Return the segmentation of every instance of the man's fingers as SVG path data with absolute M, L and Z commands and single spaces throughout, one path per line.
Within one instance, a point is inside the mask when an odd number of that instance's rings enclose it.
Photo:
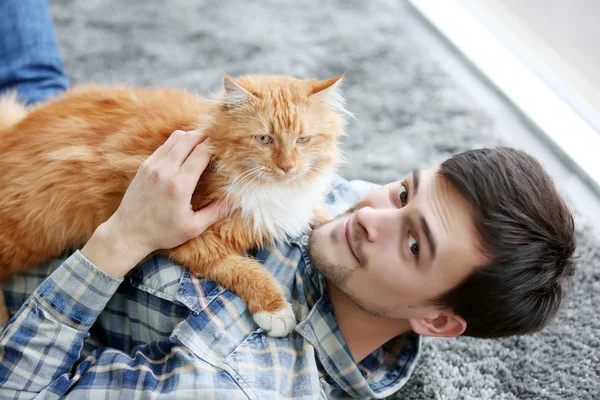
M 219 202 L 213 203 L 195 212 L 193 217 L 194 221 L 194 225 L 198 228 L 199 231 L 198 236 L 203 232 L 209 227 L 226 216 L 229 210 L 225 202 L 221 201 Z
M 167 139 L 148 159 L 149 162 L 154 162 L 159 160 L 167 156 L 171 150 L 178 141 L 185 136 L 186 132 L 181 130 L 175 130 Z
M 172 162 L 175 167 L 178 168 L 183 165 L 186 160 L 194 150 L 197 145 L 203 143 L 208 137 L 199 131 L 190 131 L 185 134 L 185 136 L 175 143 L 175 144 L 169 152 L 167 156 L 168 162 L 171 163 Z
M 210 139 L 206 139 L 201 143 L 197 145 L 189 155 L 183 164 L 180 171 L 185 181 L 190 181 L 197 182 L 209 163 L 212 156 Z

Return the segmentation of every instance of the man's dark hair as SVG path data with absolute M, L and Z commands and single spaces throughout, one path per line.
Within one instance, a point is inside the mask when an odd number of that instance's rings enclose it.
M 449 308 L 466 320 L 467 326 L 463 335 L 484 338 L 494 338 L 535 332 L 547 325 L 558 312 L 567 285 L 575 269 L 573 257 L 575 246 L 573 217 L 560 195 L 551 178 L 536 159 L 524 152 L 507 147 L 471 150 L 455 155 L 442 164 L 438 173 L 459 191 L 472 206 L 475 226 L 480 236 L 481 251 L 492 261 L 478 268 L 460 284 L 435 300 L 435 304 Z

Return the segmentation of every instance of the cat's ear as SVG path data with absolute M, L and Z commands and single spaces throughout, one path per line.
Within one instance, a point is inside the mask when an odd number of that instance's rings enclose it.
M 312 85 L 310 95 L 317 97 L 331 106 L 331 107 L 339 112 L 352 116 L 352 114 L 345 108 L 345 100 L 340 89 L 342 80 L 346 73 L 344 73 L 336 77 L 326 80 L 319 81 L 317 80 L 311 82 Z
M 226 96 L 226 103 L 229 105 L 238 105 L 244 103 L 254 96 L 244 88 L 239 82 L 225 74 L 223 78 L 223 85 L 225 90 Z
M 312 88 L 311 95 L 312 95 L 326 91 L 338 91 L 339 93 L 339 88 L 342 80 L 346 73 L 344 73 L 336 77 L 326 80 L 316 80 L 312 82 Z

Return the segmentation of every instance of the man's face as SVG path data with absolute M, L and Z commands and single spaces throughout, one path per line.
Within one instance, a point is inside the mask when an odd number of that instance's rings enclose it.
M 356 302 L 360 307 L 377 316 L 406 319 L 421 318 L 437 318 L 440 312 L 428 302 L 457 285 L 479 265 L 485 264 L 486 260 L 477 247 L 477 236 L 471 214 L 471 207 L 457 190 L 435 173 L 437 169 L 416 170 L 404 179 L 376 189 L 367 194 L 362 201 L 342 215 L 314 230 L 309 241 L 311 257 L 315 265 L 329 281 Z

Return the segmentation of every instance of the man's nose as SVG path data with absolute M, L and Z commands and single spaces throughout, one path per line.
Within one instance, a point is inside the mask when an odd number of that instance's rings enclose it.
M 392 234 L 392 230 L 390 228 L 391 221 L 393 218 L 393 210 L 387 209 L 374 209 L 368 206 L 359 209 L 356 213 L 356 221 L 366 232 L 366 239 L 370 242 L 374 242 Z

